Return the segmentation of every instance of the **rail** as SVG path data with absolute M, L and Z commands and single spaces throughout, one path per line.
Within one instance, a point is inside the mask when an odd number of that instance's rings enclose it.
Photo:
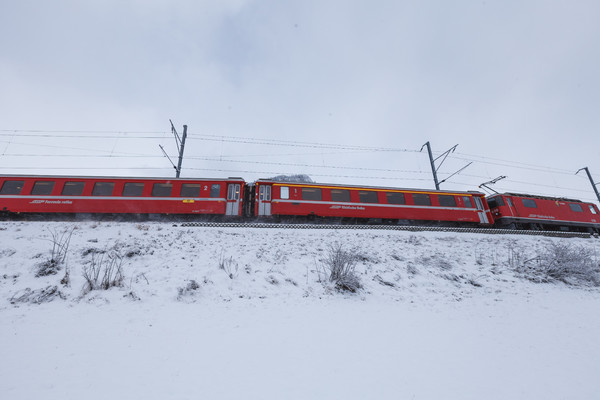
M 332 230 L 348 229 L 363 230 L 393 230 L 415 232 L 446 232 L 469 233 L 487 234 L 518 235 L 576 238 L 586 238 L 597 237 L 599 236 L 584 232 L 549 231 L 519 230 L 484 228 L 439 227 L 403 225 L 343 225 L 321 224 L 287 224 L 265 223 L 243 223 L 221 222 L 187 222 L 179 224 L 180 227 L 241 228 L 276 229 L 309 229 Z

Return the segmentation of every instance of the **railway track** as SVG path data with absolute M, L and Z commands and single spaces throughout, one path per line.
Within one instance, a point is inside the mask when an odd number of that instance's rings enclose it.
M 221 222 L 186 222 L 179 224 L 180 227 L 239 228 L 268 229 L 308 229 L 331 230 L 353 229 L 354 230 L 391 230 L 415 232 L 447 232 L 468 233 L 510 235 L 544 236 L 551 237 L 578 238 L 590 238 L 599 236 L 588 233 L 580 232 L 548 231 L 516 230 L 503 229 L 481 228 L 441 227 L 421 226 L 399 225 L 344 225 L 322 224 L 288 224 L 266 223 L 243 223 Z

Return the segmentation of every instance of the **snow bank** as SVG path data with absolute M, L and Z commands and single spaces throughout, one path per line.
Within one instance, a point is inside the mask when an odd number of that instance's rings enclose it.
M 600 357 L 598 308 L 600 291 L 592 285 L 569 285 L 559 282 L 538 284 L 519 272 L 517 265 L 534 257 L 553 243 L 576 245 L 596 256 L 598 240 L 462 234 L 368 231 L 276 230 L 213 228 L 186 228 L 163 223 L 78 222 L 74 223 L 0 222 L 0 295 L 1 331 L 0 394 L 9 399 L 54 398 L 234 399 L 307 398 L 523 399 L 596 398 L 600 385 L 596 380 Z M 323 263 L 335 243 L 357 255 L 356 271 L 363 288 L 356 294 L 337 291 L 323 276 Z M 123 273 L 122 286 L 86 292 L 83 270 L 102 258 L 118 257 Z M 42 264 L 47 263 L 58 235 L 66 232 L 71 235 L 65 260 L 55 274 L 36 276 Z

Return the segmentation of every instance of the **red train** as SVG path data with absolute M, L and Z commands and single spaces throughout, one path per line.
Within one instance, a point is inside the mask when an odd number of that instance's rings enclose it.
M 510 193 L 504 193 L 490 196 L 487 200 L 497 226 L 507 227 L 513 229 L 556 230 L 577 230 L 595 232 L 600 232 L 600 216 L 598 208 L 595 204 L 581 202 L 580 200 Z
M 221 216 L 255 218 L 325 218 L 351 222 L 399 224 L 426 224 L 496 226 L 517 229 L 573 230 L 600 233 L 600 215 L 596 205 L 575 200 L 505 193 L 486 198 L 481 192 L 439 191 L 395 188 L 290 182 L 263 179 L 248 184 L 241 178 L 215 179 L 188 179 L 43 176 L 0 176 L 0 212 L 9 215 L 95 214 L 148 214 L 194 216 Z
M 152 214 L 179 215 L 225 215 L 238 216 L 242 215 L 242 194 L 245 189 L 245 182 L 242 178 L 216 179 L 184 179 L 93 177 L 39 176 L 0 176 L 0 212 L 23 214 Z
M 362 186 L 326 185 L 321 184 L 280 182 L 269 180 L 258 180 L 252 188 L 255 200 L 253 214 L 257 216 L 300 216 L 323 217 L 363 221 L 375 221 L 385 223 L 411 222 L 420 221 L 482 225 L 489 225 L 494 223 L 483 193 L 473 192 L 430 191 L 425 190 Z

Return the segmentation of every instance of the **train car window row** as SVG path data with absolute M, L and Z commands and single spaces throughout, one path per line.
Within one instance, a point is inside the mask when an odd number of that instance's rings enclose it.
M 127 182 L 124 183 L 121 195 L 125 197 L 142 197 L 145 184 L 140 182 Z M 51 181 L 35 181 L 30 195 L 51 195 L 57 182 Z M 79 196 L 83 194 L 86 182 L 65 182 L 60 195 L 67 196 Z M 115 182 L 95 182 L 92 191 L 92 196 L 112 196 L 115 188 Z M 0 194 L 7 195 L 16 195 L 21 194 L 24 185 L 24 181 L 5 181 L 0 190 Z M 180 194 L 181 197 L 200 197 L 200 192 L 202 188 L 202 184 L 182 184 Z M 157 183 L 153 185 L 152 197 L 170 197 L 172 190 L 172 184 Z M 211 184 L 209 197 L 214 198 L 220 197 L 220 184 Z M 208 190 L 208 185 L 205 189 Z
M 351 191 L 347 189 L 330 189 L 331 202 L 351 202 Z M 358 190 L 359 203 L 372 203 L 370 204 L 380 203 L 377 191 L 369 190 Z M 322 200 L 322 190 L 318 188 L 305 187 L 301 189 L 301 196 L 302 200 Z M 406 205 L 406 194 L 399 192 L 385 192 L 386 200 L 387 204 L 400 205 Z M 432 206 L 432 198 L 430 194 L 420 193 L 407 194 L 412 197 L 413 205 Z M 457 198 L 452 195 L 438 195 L 439 205 L 445 207 L 458 207 Z M 289 199 L 289 187 L 280 186 L 280 199 Z M 474 208 L 473 202 L 470 196 L 463 196 L 462 198 L 465 208 Z M 498 198 L 503 204 L 502 199 Z
M 7 195 L 16 195 L 20 194 L 22 189 L 24 185 L 24 181 L 5 181 L 2 186 L 0 190 L 0 194 Z

